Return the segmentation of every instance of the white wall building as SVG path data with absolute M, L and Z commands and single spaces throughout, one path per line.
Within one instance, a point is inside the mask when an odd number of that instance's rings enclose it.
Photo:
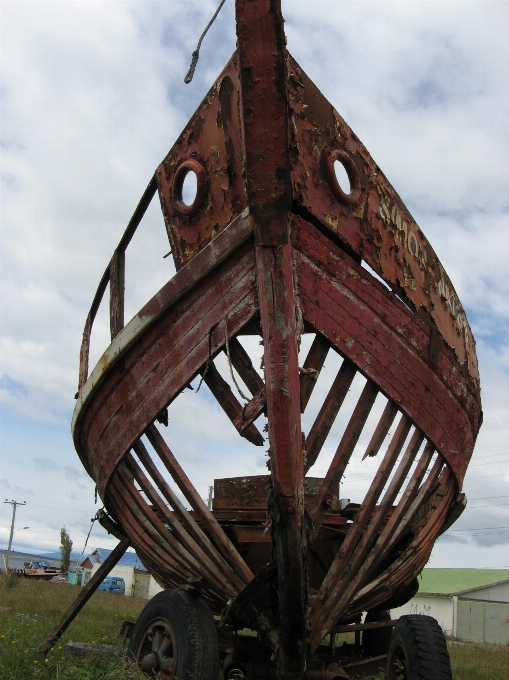
M 125 582 L 125 595 L 142 597 L 144 599 L 149 599 L 162 590 L 163 590 L 151 575 L 144 570 L 137 569 L 131 566 L 124 566 L 116 565 L 108 576 L 123 578 Z M 92 570 L 92 576 L 99 569 L 100 564 L 95 564 Z
M 424 588 L 404 606 L 391 610 L 392 619 L 407 614 L 421 614 L 431 616 L 437 620 L 446 634 L 464 641 L 505 645 L 509 644 L 509 579 L 452 592 L 426 592 Z M 456 570 L 460 571 L 481 571 L 479 570 Z

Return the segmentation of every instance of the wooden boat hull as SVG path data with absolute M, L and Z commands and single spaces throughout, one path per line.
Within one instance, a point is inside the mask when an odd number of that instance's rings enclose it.
M 102 279 L 86 323 L 80 363 L 80 382 L 73 422 L 75 447 L 107 507 L 160 584 L 169 589 L 196 582 L 215 613 L 220 613 L 228 602 L 230 620 L 256 628 L 277 653 L 281 678 L 301 677 L 308 648 L 314 653 L 326 633 L 364 611 L 388 607 L 410 595 L 412 582 L 427 562 L 435 540 L 462 501 L 460 489 L 482 419 L 475 344 L 459 299 L 434 251 L 400 199 L 360 141 L 286 51 L 278 3 L 237 1 L 239 48 L 152 179 Z M 155 423 L 167 420 L 167 408 L 199 374 L 241 435 L 256 446 L 265 442 L 254 421 L 266 413 L 271 466 L 267 501 L 256 508 L 223 506 L 217 493 L 213 511 L 208 509 L 179 463 Z M 123 327 L 124 254 L 138 223 L 157 190 L 178 273 Z M 363 457 L 376 457 L 390 432 L 389 443 L 368 492 L 355 509 L 342 508 L 335 493 L 378 397 L 386 403 Z M 306 495 L 306 475 L 315 462 L 357 374 L 366 381 L 326 475 L 313 496 Z M 329 350 L 342 358 L 342 365 L 310 432 L 303 435 L 300 421 Z M 94 316 L 109 282 L 112 343 L 88 377 L 88 348 Z M 264 379 L 257 373 L 238 337 L 257 333 L 264 343 Z M 251 394 L 241 405 L 229 376 L 222 376 L 213 361 L 222 351 Z M 182 184 L 189 171 L 197 176 L 197 194 L 191 206 L 182 200 Z M 298 350 L 302 334 L 314 334 L 310 352 L 301 367 Z M 339 161 L 350 179 L 350 192 L 343 191 L 333 171 Z M 170 477 L 193 509 L 187 513 L 169 483 Z M 249 494 L 261 481 L 253 480 L 242 489 Z

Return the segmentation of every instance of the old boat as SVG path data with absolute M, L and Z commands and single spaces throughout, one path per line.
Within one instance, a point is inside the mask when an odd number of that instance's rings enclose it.
M 166 591 L 150 601 L 131 633 L 130 652 L 147 674 L 162 678 L 216 678 L 219 653 L 226 678 L 346 678 L 388 657 L 388 677 L 436 677 L 415 672 L 411 644 L 421 645 L 445 678 L 449 672 L 434 620 L 405 618 L 394 627 L 387 610 L 409 600 L 438 535 L 455 519 L 465 502 L 460 489 L 482 419 L 475 344 L 465 313 L 448 276 L 424 234 L 363 144 L 287 51 L 279 0 L 236 0 L 238 48 L 149 183 L 103 275 L 86 321 L 80 360 L 79 388 L 72 427 L 76 450 L 97 487 L 110 519 Z M 267 417 L 270 475 L 216 480 L 213 508 L 207 508 L 172 448 L 172 433 L 162 434 L 168 406 L 200 375 L 238 432 L 256 447 L 265 441 L 255 422 L 262 413 Z M 158 195 L 177 272 L 124 328 L 125 251 L 151 200 Z M 378 397 L 385 405 L 362 456 L 380 458 L 368 493 L 346 505 L 338 500 L 338 487 Z M 308 477 L 356 374 L 366 381 L 324 478 Z M 343 361 L 310 431 L 302 432 L 301 421 L 326 357 L 332 351 Z M 92 322 L 109 283 L 111 343 L 89 375 L 88 356 Z M 264 347 L 263 378 L 255 368 L 241 338 L 258 335 Z M 183 199 L 183 183 L 190 172 L 196 179 L 196 195 L 190 204 Z M 314 337 L 306 358 L 299 362 L 299 344 L 304 333 Z M 214 361 L 226 351 L 232 374 L 222 376 Z M 337 647 L 337 633 L 354 630 L 356 643 Z M 251 395 L 243 405 L 235 395 L 238 377 Z M 346 171 L 350 186 L 340 186 L 335 169 L 340 163 Z M 238 632 L 247 626 L 258 636 L 244 639 Z M 176 486 L 193 510 L 188 512 L 177 497 Z
M 24 567 L 21 571 L 22 577 L 39 580 L 50 580 L 59 575 L 60 571 L 58 568 L 51 566 L 47 560 L 42 559 L 37 561 L 24 561 Z

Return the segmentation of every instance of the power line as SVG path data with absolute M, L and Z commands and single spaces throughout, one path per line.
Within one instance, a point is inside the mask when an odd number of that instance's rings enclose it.
M 464 532 L 473 531 L 490 530 L 509 529 L 509 527 L 481 527 L 479 528 L 472 528 L 460 530 L 458 529 L 453 531 L 453 533 Z
M 487 508 L 492 508 L 501 507 L 509 505 L 509 503 L 503 503 L 499 504 L 490 504 L 478 506 L 469 506 L 468 504 L 466 510 L 470 509 Z
M 484 463 L 477 463 L 469 464 L 469 469 L 475 467 L 479 466 L 496 465 L 509 461 L 509 459 L 507 459 L 500 461 L 496 461 Z
M 505 456 L 503 455 L 508 455 L 508 452 L 502 452 L 504 453 L 492 454 L 485 456 L 474 456 L 473 455 L 472 460 L 476 460 L 494 457 Z
M 500 496 L 496 496 L 484 497 L 480 497 L 476 498 L 468 499 L 469 501 L 482 500 L 500 498 L 508 498 L 509 496 L 509 495 L 504 495 Z

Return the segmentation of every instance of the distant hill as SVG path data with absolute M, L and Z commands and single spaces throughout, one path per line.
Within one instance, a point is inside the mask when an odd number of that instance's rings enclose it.
M 53 551 L 53 552 L 41 554 L 41 558 L 61 559 L 61 555 L 60 551 Z M 81 558 L 81 553 L 77 552 L 71 552 L 70 559 L 72 560 L 76 560 Z

